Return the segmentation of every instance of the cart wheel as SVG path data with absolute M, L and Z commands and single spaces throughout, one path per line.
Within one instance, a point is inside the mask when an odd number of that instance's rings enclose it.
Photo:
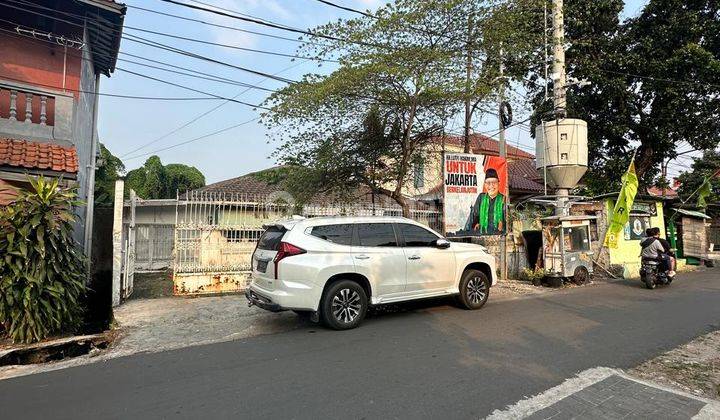
M 574 270 L 573 281 L 576 285 L 583 285 L 588 283 L 590 279 L 589 270 L 583 266 L 579 266 Z

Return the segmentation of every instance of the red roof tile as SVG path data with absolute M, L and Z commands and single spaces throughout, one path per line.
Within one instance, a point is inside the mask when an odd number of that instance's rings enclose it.
M 78 173 L 78 164 L 77 153 L 75 147 L 65 147 L 49 143 L 42 143 L 6 138 L 0 138 L 0 166 L 8 166 L 31 169 L 49 170 L 57 172 L 74 173 Z
M 666 188 L 663 195 L 663 189 L 655 186 L 648 188 L 648 194 L 654 196 L 661 197 L 663 196 L 673 198 L 678 197 L 678 194 L 676 190 L 672 188 Z
M 544 188 L 542 178 L 536 169 L 534 160 L 526 159 L 519 159 L 508 162 L 510 189 L 512 191 L 543 192 Z
M 493 138 L 479 134 L 470 134 L 471 149 L 472 153 L 499 156 L 499 142 Z M 517 158 L 534 159 L 535 155 L 509 144 L 507 146 L 507 153 L 509 158 Z M 447 144 L 451 144 L 457 146 L 464 146 L 464 138 L 461 136 L 446 136 L 444 137 L 438 137 L 436 141 L 440 142 L 444 139 Z

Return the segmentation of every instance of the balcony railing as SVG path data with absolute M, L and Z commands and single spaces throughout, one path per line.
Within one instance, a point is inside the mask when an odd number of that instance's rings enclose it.
M 74 98 L 72 94 L 50 89 L 37 87 L 27 84 L 12 82 L 0 79 L 0 136 L 41 140 L 52 140 L 62 143 L 71 142 Z

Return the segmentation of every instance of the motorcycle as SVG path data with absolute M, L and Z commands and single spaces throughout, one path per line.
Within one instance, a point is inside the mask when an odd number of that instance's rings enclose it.
M 642 281 L 648 289 L 655 289 L 657 285 L 671 285 L 673 278 L 667 275 L 667 271 L 662 270 L 660 267 L 660 262 L 653 260 L 645 260 L 641 262 L 640 276 Z

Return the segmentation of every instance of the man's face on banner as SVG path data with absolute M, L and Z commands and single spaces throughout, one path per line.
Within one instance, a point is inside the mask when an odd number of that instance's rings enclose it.
M 484 185 L 488 195 L 492 198 L 493 198 L 498 194 L 499 190 L 499 180 L 496 178 L 486 178 L 484 182 Z

